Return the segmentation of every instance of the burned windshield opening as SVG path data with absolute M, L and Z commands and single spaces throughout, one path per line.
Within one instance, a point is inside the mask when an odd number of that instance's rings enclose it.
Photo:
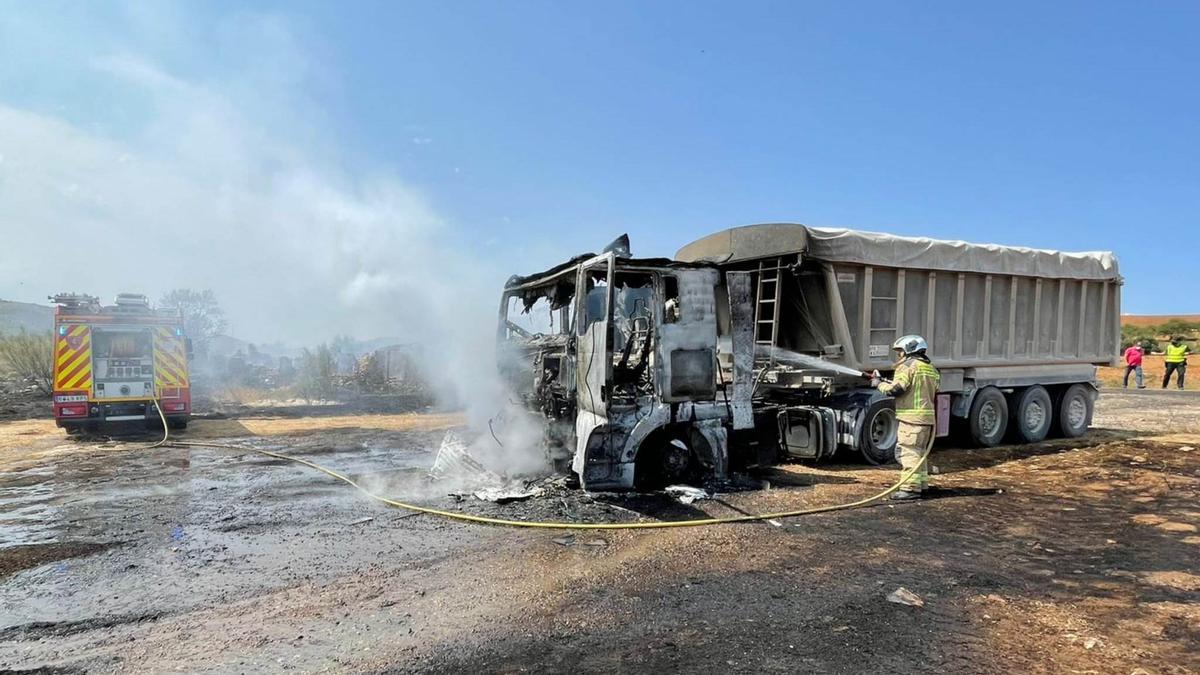
M 520 297 L 509 297 L 506 309 L 506 323 L 510 340 L 515 334 L 526 338 L 566 334 L 570 329 L 570 306 L 554 308 L 550 298 L 544 297 L 537 298 L 530 306 Z
M 502 303 L 503 339 L 510 340 L 517 338 L 529 339 L 536 337 L 566 335 L 572 330 L 575 305 L 575 279 L 571 277 L 548 280 L 542 284 L 510 290 Z

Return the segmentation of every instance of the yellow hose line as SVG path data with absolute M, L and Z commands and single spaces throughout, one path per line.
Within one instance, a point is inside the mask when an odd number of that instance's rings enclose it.
M 163 438 L 156 442 L 147 446 L 147 449 L 157 448 L 166 445 L 169 439 L 169 433 L 168 424 L 162 409 L 160 398 L 156 395 L 153 399 L 156 411 L 159 415 L 163 428 Z
M 869 497 L 848 503 L 764 514 L 674 521 L 619 523 L 592 523 L 524 521 L 489 517 L 442 510 L 399 501 L 373 493 L 345 475 L 316 463 L 293 456 L 252 447 L 221 443 L 210 443 L 195 441 L 174 441 L 169 445 L 185 447 L 212 447 L 251 452 L 304 465 L 344 482 L 370 498 L 390 506 L 458 521 L 511 527 L 573 530 L 610 530 L 671 528 L 704 526 L 778 519 L 858 508 L 879 500 L 896 491 L 917 471 L 921 463 L 903 472 L 899 480 L 885 490 Z M 163 424 L 163 439 L 149 446 L 153 448 L 168 445 L 169 433 L 167 422 L 159 402 L 155 399 L 155 405 Z M 928 455 L 930 449 L 926 449 L 922 462 Z

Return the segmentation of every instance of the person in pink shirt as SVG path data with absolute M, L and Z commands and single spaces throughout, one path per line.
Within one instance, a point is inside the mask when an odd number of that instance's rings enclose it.
M 1131 372 L 1135 373 L 1136 384 L 1138 389 L 1144 389 L 1142 362 L 1143 358 L 1143 350 L 1140 344 L 1135 343 L 1124 351 L 1125 368 L 1123 388 L 1128 388 L 1129 376 Z

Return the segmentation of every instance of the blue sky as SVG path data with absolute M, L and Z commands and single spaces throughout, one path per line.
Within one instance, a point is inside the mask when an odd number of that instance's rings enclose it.
M 665 254 L 699 234 L 739 223 L 787 220 L 1050 247 L 1118 249 L 1131 277 L 1130 306 L 1165 312 L 1177 309 L 1134 287 L 1160 288 L 1171 279 L 1154 236 L 1139 242 L 1128 231 L 1195 231 L 1200 213 L 1200 40 L 1200 5 L 1148 12 L 1127 3 L 1082 3 L 1049 10 L 1043 3 L 963 10 L 960 2 L 914 10 L 903 3 L 862 4 L 853 10 L 788 3 L 609 4 L 582 12 L 580 3 L 454 3 L 457 11 L 404 6 L 370 19 L 336 11 L 311 17 L 347 77 L 333 115 L 343 126 L 340 133 L 362 155 L 391 155 L 406 174 L 440 195 L 439 206 L 478 229 L 543 232 L 552 227 L 630 229 L 643 252 Z M 432 142 L 415 148 L 405 134 L 379 134 L 398 123 L 411 124 Z
M 9 114 L 8 136 L 0 130 L 0 229 L 25 231 L 21 263 L 0 271 L 0 297 L 35 299 L 55 290 L 29 286 L 52 243 L 50 214 L 101 229 L 155 221 L 152 203 L 121 212 L 144 193 L 182 195 L 159 204 L 193 230 L 161 253 L 189 284 L 224 288 L 201 271 L 222 242 L 247 231 L 260 247 L 299 231 L 327 258 L 312 266 L 304 249 L 270 258 L 291 261 L 268 276 L 311 297 L 328 281 L 346 312 L 377 306 L 376 291 L 399 303 L 428 295 L 418 281 L 387 267 L 397 257 L 429 277 L 429 258 L 457 257 L 447 265 L 486 271 L 470 288 L 495 296 L 495 279 L 544 266 L 628 231 L 638 255 L 670 255 L 683 243 L 726 226 L 783 221 L 1071 250 L 1115 250 L 1126 278 L 1124 309 L 1134 313 L 1199 313 L 1200 295 L 1178 291 L 1200 226 L 1200 5 L 1193 3 L 1004 3 L 988 7 L 949 3 L 795 3 L 629 2 L 229 3 L 60 6 L 0 2 L 0 108 Z M 105 162 L 80 162 L 87 153 L 125 158 L 144 168 L 88 181 Z M 75 139 L 44 158 L 20 143 L 37 136 Z M 242 280 L 261 264 L 233 255 L 219 278 Z M 65 185 L 92 195 L 68 211 L 53 196 Z M 253 335 L 251 309 L 235 309 L 235 323 Z M 332 208 L 335 229 L 309 213 Z M 364 320 L 362 332 L 390 330 L 388 324 Z M 100 277 L 78 284 L 109 289 Z M 44 210 L 30 192 L 55 203 Z M 171 258 L 181 246 L 196 257 Z M 29 178 L 30 163 L 46 176 Z M 103 202 L 107 221 L 93 214 Z

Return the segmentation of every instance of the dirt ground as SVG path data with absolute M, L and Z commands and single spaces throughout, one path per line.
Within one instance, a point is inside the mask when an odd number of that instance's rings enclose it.
M 561 532 L 468 525 L 380 506 L 318 472 L 254 453 L 208 448 L 141 448 L 141 439 L 71 441 L 44 419 L 0 422 L 0 669 L 40 672 L 606 672 L 677 671 L 883 673 L 910 672 L 1196 673 L 1200 662 L 1200 396 L 1186 392 L 1105 391 L 1096 410 L 1096 428 L 1084 438 L 983 450 L 937 447 L 939 498 L 766 523 L 642 531 Z M 282 450 L 331 466 L 396 497 L 417 490 L 444 434 L 462 423 L 454 414 L 249 416 L 195 421 L 187 438 L 234 440 Z M 772 489 L 738 492 L 685 507 L 660 495 L 618 497 L 565 491 L 501 506 L 425 491 L 423 504 L 520 519 L 648 520 L 769 511 L 852 501 L 887 486 L 896 472 L 850 461 L 819 466 L 788 465 L 768 474 Z M 885 598 L 901 586 L 923 598 L 923 607 L 894 604 Z

